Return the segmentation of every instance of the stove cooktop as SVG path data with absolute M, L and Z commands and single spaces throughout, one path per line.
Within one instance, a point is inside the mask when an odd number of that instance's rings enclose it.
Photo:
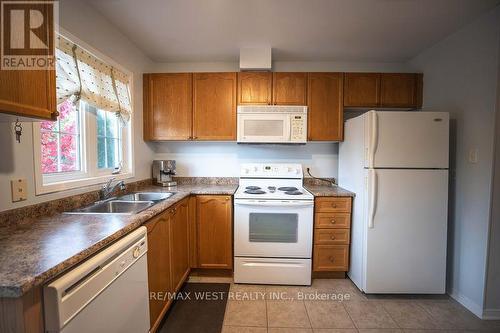
M 235 194 L 235 198 L 240 199 L 271 199 L 294 200 L 312 200 L 313 196 L 301 186 L 297 184 L 294 186 L 282 186 L 278 184 L 274 185 L 270 185 L 272 180 L 269 179 L 265 180 L 252 180 L 256 183 L 261 183 L 257 185 L 251 185 L 243 184 L 240 180 L 240 186 Z

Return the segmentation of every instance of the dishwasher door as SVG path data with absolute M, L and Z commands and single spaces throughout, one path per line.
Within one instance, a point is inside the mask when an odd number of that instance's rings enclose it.
M 46 331 L 70 333 L 95 332 L 145 333 L 149 331 L 149 310 L 147 264 L 147 249 L 146 228 L 142 227 L 126 236 L 48 285 L 44 287 L 44 303 Z

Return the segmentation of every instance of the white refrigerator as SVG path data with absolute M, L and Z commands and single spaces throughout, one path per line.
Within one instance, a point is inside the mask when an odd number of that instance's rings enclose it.
M 355 193 L 352 220 L 349 276 L 359 289 L 367 293 L 438 294 L 445 294 L 447 234 L 449 143 L 449 114 L 442 112 L 414 112 L 370 111 L 360 116 L 347 120 L 345 124 L 345 138 L 339 147 L 339 185 Z

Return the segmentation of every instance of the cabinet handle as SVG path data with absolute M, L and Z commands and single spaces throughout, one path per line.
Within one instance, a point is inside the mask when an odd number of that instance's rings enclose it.
M 334 262 L 334 258 L 335 257 L 331 256 L 329 257 L 329 261 L 333 263 Z
M 335 208 L 337 208 L 337 204 L 336 203 L 332 203 L 332 207 Z
M 333 218 L 330 222 L 331 224 L 335 224 L 336 222 L 335 218 L 334 220 Z
M 335 236 L 332 235 L 331 238 L 331 240 L 335 240 Z
M 231 199 L 228 197 L 226 197 L 226 201 L 229 201 Z

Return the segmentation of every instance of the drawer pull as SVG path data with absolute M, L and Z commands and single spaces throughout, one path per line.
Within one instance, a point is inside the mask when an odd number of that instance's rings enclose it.
M 337 208 L 337 204 L 336 203 L 332 203 L 332 207 L 335 208 Z
M 334 220 L 333 218 L 330 222 L 332 223 L 330 224 L 335 224 L 336 222 L 335 218 Z
M 331 240 L 335 240 L 335 236 L 332 235 L 331 238 Z
M 333 263 L 334 262 L 334 258 L 335 257 L 331 256 L 329 257 L 329 261 Z

